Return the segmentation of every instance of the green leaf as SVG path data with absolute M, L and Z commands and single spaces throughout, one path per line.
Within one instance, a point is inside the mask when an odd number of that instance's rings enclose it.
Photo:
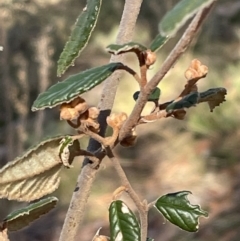
M 182 192 L 171 193 L 163 196 L 159 198 L 155 204 L 155 206 L 160 213 L 169 221 L 184 230 L 191 232 L 196 232 L 198 229 L 199 224 L 199 220 L 198 220 L 200 216 L 205 216 L 206 218 L 209 214 L 205 211 L 201 209 L 199 205 L 191 205 L 187 198 L 187 195 L 192 193 L 188 191 L 180 191 Z
M 123 63 L 109 63 L 109 64 L 102 66 L 86 70 L 78 74 L 70 76 L 66 80 L 57 83 L 49 88 L 47 91 L 40 94 L 33 104 L 32 111 L 41 110 L 47 108 L 52 108 L 63 103 L 69 103 L 83 93 L 93 88 L 102 82 L 114 72 L 114 71 L 123 66 Z
M 159 100 L 161 93 L 161 91 L 157 86 L 153 91 L 148 98 L 148 101 L 150 101 L 154 102 Z M 136 102 L 139 96 L 140 92 L 140 91 L 138 91 L 134 93 L 133 98 Z
M 181 99 L 180 100 L 171 102 L 166 108 L 167 113 L 168 112 L 172 112 L 174 110 L 186 108 L 189 108 L 197 104 L 199 99 L 199 93 L 197 92 L 193 92 L 185 96 Z
M 140 241 L 140 226 L 133 212 L 129 209 L 125 203 L 120 200 L 117 200 L 112 202 L 109 209 L 110 231 L 110 235 L 111 241 L 115 241 L 119 240 L 124 241 Z
M 69 167 L 74 159 L 76 151 L 80 151 L 79 141 L 77 140 L 67 144 L 66 143 L 70 137 L 66 136 L 58 136 L 42 142 L 38 145 L 28 150 L 23 156 L 19 157 L 5 165 L 0 171 L 0 198 L 6 198 L 10 200 L 29 201 L 38 199 L 54 191 L 58 188 L 60 180 L 59 174 L 63 165 Z M 68 148 L 67 155 L 63 156 L 61 152 L 63 144 L 65 149 Z
M 4 220 L 4 226 L 6 223 L 8 230 L 9 231 L 16 231 L 27 226 L 32 222 L 37 219 L 41 216 L 47 213 L 55 207 L 58 201 L 59 200 L 55 197 L 48 197 L 46 198 L 41 200 L 26 207 L 19 210 L 13 212 L 7 216 Z
M 106 50 L 110 53 L 116 55 L 117 55 L 128 52 L 142 52 L 147 50 L 148 49 L 144 46 L 138 43 L 132 42 L 131 42 L 124 44 L 120 45 L 116 44 L 112 44 L 106 47 Z
M 158 34 L 152 42 L 150 46 L 150 50 L 153 52 L 155 52 L 161 48 L 168 40 L 169 38 L 165 36 L 163 36 L 160 34 Z
M 86 6 L 83 10 L 83 11 L 78 18 L 73 29 L 68 41 L 67 41 L 58 61 L 58 63 L 57 76 L 61 76 L 66 70 L 70 65 L 73 65 L 74 61 L 80 54 L 80 53 L 85 47 L 88 42 L 92 32 L 95 27 L 96 23 L 99 13 L 101 5 L 102 0 L 88 0 Z
M 168 12 L 167 13 L 163 18 L 159 25 L 159 29 L 160 33 L 164 36 L 168 36 L 173 37 L 176 33 L 186 22 L 189 19 L 196 13 L 204 8 L 205 8 L 215 1 L 216 0 L 182 0 L 177 4 L 176 4 L 174 8 Z

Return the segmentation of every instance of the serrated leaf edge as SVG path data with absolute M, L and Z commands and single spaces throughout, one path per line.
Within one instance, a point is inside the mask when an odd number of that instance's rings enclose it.
M 182 227 L 179 227 L 177 224 L 173 223 L 166 217 L 170 215 L 163 210 L 167 208 L 158 208 L 156 205 L 156 204 L 161 198 L 166 196 L 169 195 L 176 195 L 180 197 L 182 197 L 186 200 L 187 204 L 193 207 L 193 209 L 199 209 L 199 214 L 197 214 L 197 220 L 196 229 L 192 232 L 194 232 L 198 231 L 199 225 L 199 220 L 200 216 L 208 217 L 208 212 L 203 210 L 202 210 L 200 205 L 192 205 L 188 199 L 187 197 L 190 193 L 191 194 L 193 193 L 189 191 L 179 191 L 181 192 L 167 194 L 162 196 L 163 197 L 158 198 L 154 205 L 153 205 L 163 216 L 165 218 L 170 222 L 175 225 L 182 229 Z M 174 209 L 174 211 L 178 214 L 178 218 L 182 220 L 187 228 L 183 230 L 185 230 L 191 232 L 193 231 L 189 228 L 180 215 L 177 211 L 177 210 Z M 173 217 L 172 220 L 174 220 Z M 174 205 L 173 207 L 175 207 Z

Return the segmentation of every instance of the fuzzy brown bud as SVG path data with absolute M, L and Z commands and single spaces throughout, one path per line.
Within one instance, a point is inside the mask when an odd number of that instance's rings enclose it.
M 208 67 L 204 65 L 202 65 L 202 64 L 199 60 L 195 59 L 193 60 L 192 60 L 190 65 L 188 69 L 186 70 L 185 75 L 186 79 L 188 80 L 198 78 L 202 78 L 206 76 L 208 72 Z
M 101 228 L 99 228 L 92 240 L 93 241 L 108 241 L 111 239 L 108 237 L 103 235 L 99 235 Z
M 111 239 L 109 237 L 101 235 L 97 235 L 99 236 L 95 236 L 92 241 L 108 241 Z
M 156 61 L 157 57 L 155 52 L 152 52 L 149 48 L 147 51 L 146 49 L 145 56 L 145 62 L 147 66 L 149 66 L 153 65 Z
M 60 119 L 63 120 L 72 120 L 77 119 L 77 118 L 79 115 L 78 111 L 71 107 L 70 104 L 62 104 L 60 107 Z
M 90 107 L 88 110 L 88 114 L 89 118 L 94 119 L 92 120 L 96 120 L 98 117 L 100 112 L 98 108 L 96 107 Z
M 116 114 L 114 113 L 109 116 L 108 116 L 106 120 L 108 125 L 114 129 L 116 129 L 114 128 L 120 129 L 122 125 L 127 118 L 127 114 L 123 112 L 122 113 Z
M 78 118 L 80 114 L 84 113 L 88 108 L 88 106 L 84 99 L 83 100 L 80 96 L 69 103 L 65 103 L 60 106 L 60 119 L 63 120 L 73 120 Z
M 88 110 L 81 114 L 79 118 L 83 126 L 85 126 L 85 128 L 89 128 L 92 131 L 96 133 L 98 133 L 100 129 L 100 126 L 98 122 L 97 123 L 97 118 L 99 114 L 99 112 L 98 108 L 94 107 L 90 107 Z

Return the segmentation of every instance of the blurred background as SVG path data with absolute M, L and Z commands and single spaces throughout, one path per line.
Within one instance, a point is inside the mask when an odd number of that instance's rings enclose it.
M 118 147 L 115 151 L 121 162 L 133 186 L 142 198 L 152 201 L 158 197 L 170 192 L 189 190 L 193 193 L 189 198 L 193 204 L 201 204 L 202 208 L 209 211 L 209 219 L 200 218 L 200 230 L 196 233 L 187 233 L 167 222 L 163 218 L 156 210 L 152 209 L 149 214 L 149 236 L 157 241 L 184 241 L 201 241 L 205 240 L 238 241 L 240 234 L 240 112 L 239 104 L 240 100 L 240 0 L 219 0 L 189 49 L 166 76 L 159 86 L 162 91 L 161 102 L 171 100 L 180 93 L 185 83 L 184 72 L 195 57 L 209 67 L 209 75 L 204 79 L 200 80 L 198 85 L 200 92 L 214 87 L 224 87 L 228 90 L 227 101 L 211 113 L 205 103 L 188 110 L 185 120 L 163 119 L 151 124 L 141 126 L 137 129 L 138 137 L 137 144 L 131 148 Z M 38 94 L 54 83 L 80 71 L 105 64 L 109 61 L 110 56 L 104 48 L 115 41 L 118 26 L 125 1 L 104 1 L 97 25 L 89 44 L 74 64 L 61 79 L 56 77 L 56 63 L 77 17 L 87 1 L 67 0 L 0 0 L 0 44 L 4 49 L 0 53 L 0 167 L 12 160 L 25 150 L 48 136 L 59 134 L 74 133 L 66 123 L 59 120 L 58 108 L 31 113 L 31 106 Z M 62 181 L 58 190 L 53 194 L 59 198 L 60 202 L 54 210 L 23 230 L 9 234 L 12 241 L 40 241 L 45 240 L 54 241 L 58 239 L 63 222 L 81 166 L 81 160 L 75 160 L 73 169 L 62 171 Z M 91 193 L 83 224 L 78 235 L 81 241 L 91 240 L 98 228 L 102 227 L 102 234 L 108 235 L 108 207 L 111 201 L 113 191 L 121 184 L 116 178 L 110 162 L 106 159 L 102 165 Z M 143 2 L 135 33 L 134 40 L 148 46 L 158 31 L 158 23 L 162 16 L 179 1 L 173 0 L 152 0 Z M 130 113 L 134 103 L 132 95 L 139 88 L 130 75 L 124 75 L 119 87 L 113 111 Z M 158 53 L 158 61 L 149 72 L 149 78 L 156 72 L 181 35 L 182 29 L 177 36 L 166 44 Z M 0 220 L 4 219 L 9 212 L 25 206 L 26 204 L 2 199 L 0 203 Z M 89 105 L 97 105 L 103 85 L 100 85 L 84 95 Z M 137 71 L 137 61 L 134 55 L 128 53 L 128 64 Z M 134 210 L 133 205 L 127 196 L 122 197 Z M 82 139 L 82 146 L 87 146 L 87 139 Z

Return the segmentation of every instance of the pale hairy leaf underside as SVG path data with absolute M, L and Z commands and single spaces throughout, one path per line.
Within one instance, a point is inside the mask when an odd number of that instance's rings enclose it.
M 41 143 L 37 146 L 33 148 L 28 151 L 21 157 L 16 158 L 15 160 L 9 163 L 0 170 L 0 198 L 6 198 L 10 200 L 29 201 L 35 200 L 56 190 L 59 185 L 60 179 L 59 174 L 63 164 L 59 154 L 60 154 L 61 145 L 64 145 L 61 143 L 65 136 L 61 136 L 59 137 L 55 137 Z M 80 149 L 78 141 L 74 141 L 71 148 L 78 150 Z M 74 157 L 75 156 L 71 155 L 70 156 L 69 164 L 71 164 Z

